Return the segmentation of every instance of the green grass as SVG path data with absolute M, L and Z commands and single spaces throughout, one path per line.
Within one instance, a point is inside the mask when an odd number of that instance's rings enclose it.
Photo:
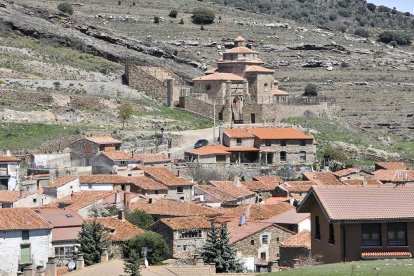
M 312 266 L 300 269 L 293 269 L 281 272 L 262 274 L 268 276 L 288 276 L 292 275 L 299 276 L 329 276 L 333 275 L 338 276 L 402 276 L 414 275 L 414 260 L 411 259 L 407 260 L 384 260 L 366 261 L 362 261 L 347 263 L 342 263 L 323 265 Z
M 40 145 L 41 143 L 52 139 L 68 137 L 76 134 L 79 132 L 79 128 L 72 126 L 53 125 L 45 124 L 23 123 L 2 123 L 0 126 L 0 149 L 4 150 L 23 149 L 29 149 L 34 148 Z

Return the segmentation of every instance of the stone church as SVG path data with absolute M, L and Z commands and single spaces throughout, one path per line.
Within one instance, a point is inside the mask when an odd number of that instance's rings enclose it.
M 301 116 L 307 110 L 320 116 L 326 111 L 327 105 L 318 103 L 311 106 L 309 105 L 305 108 L 301 105 L 294 107 L 289 101 L 289 94 L 283 91 L 278 88 L 278 82 L 274 77 L 274 70 L 263 67 L 264 62 L 259 58 L 259 53 L 246 46 L 246 40 L 240 36 L 234 40 L 234 47 L 223 52 L 222 59 L 217 61 L 217 67 L 206 71 L 204 76 L 198 77 L 193 79 L 193 86 L 189 93 L 186 89 L 180 96 L 180 107 L 196 113 L 216 119 L 225 123 L 259 123 L 276 121 L 286 117 Z

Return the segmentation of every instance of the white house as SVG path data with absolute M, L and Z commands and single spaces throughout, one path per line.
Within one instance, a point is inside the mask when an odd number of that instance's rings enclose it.
M 265 220 L 263 221 L 274 223 L 285 228 L 290 230 L 296 233 L 298 233 L 304 230 L 311 230 L 311 226 L 310 215 L 309 213 L 297 213 L 295 208 L 284 212 L 278 215 Z
M 26 208 L 8 208 L 0 210 L 0 275 L 16 275 L 17 271 L 21 271 L 25 265 L 32 263 L 34 267 L 41 266 L 45 266 L 49 256 L 51 256 L 51 240 L 52 242 L 51 226 L 47 221 L 37 214 L 34 210 Z
M 46 186 L 42 187 L 44 188 L 44 194 L 57 198 L 61 198 L 69 195 L 73 193 L 78 192 L 81 190 L 80 185 L 79 178 L 76 176 L 67 175 L 57 179 L 51 183 Z
M 0 190 L 17 190 L 19 187 L 19 178 L 20 164 L 20 160 L 17 158 L 13 156 L 4 155 L 0 155 Z

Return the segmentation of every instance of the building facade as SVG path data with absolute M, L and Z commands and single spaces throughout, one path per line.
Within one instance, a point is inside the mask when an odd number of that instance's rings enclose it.
M 70 155 L 72 166 L 92 166 L 92 160 L 101 152 L 106 152 L 116 150 L 120 150 L 122 142 L 112 137 L 108 136 L 93 136 L 80 139 L 74 142 L 69 146 L 70 150 Z
M 20 169 L 20 160 L 17 158 L 12 156 L 4 155 L 0 155 L 0 190 L 17 190 L 21 187 L 19 187 Z

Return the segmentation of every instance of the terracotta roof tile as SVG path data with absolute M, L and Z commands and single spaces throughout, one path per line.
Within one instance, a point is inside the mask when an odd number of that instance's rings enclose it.
M 142 161 L 145 163 L 162 163 L 167 162 L 172 160 L 168 158 L 163 154 L 133 154 L 133 155 L 129 153 L 121 151 L 110 151 L 106 152 L 102 152 L 101 154 L 114 161 Z
M 228 228 L 230 237 L 230 243 L 232 244 L 249 237 L 274 225 L 273 223 L 262 222 L 258 222 L 254 221 L 255 222 L 246 222 L 245 224 L 238 226 L 240 225 L 233 226 Z
M 247 40 L 243 37 L 241 36 L 237 36 L 239 37 L 236 37 L 234 41 L 237 42 L 244 42 Z
M 308 192 L 314 183 L 310 181 L 288 181 L 279 186 L 286 190 L 292 193 L 295 193 Z
M 301 247 L 309 249 L 311 248 L 311 234 L 309 230 L 302 230 L 302 231 L 295 235 L 287 239 L 282 242 L 281 247 Z
M 51 229 L 51 225 L 44 219 L 36 213 L 33 209 L 27 208 L 0 208 L 0 231 L 24 230 L 45 229 Z
M 233 138 L 254 138 L 254 136 L 250 131 L 250 129 L 246 128 L 228 128 L 224 130 L 224 132 L 228 137 Z
M 266 199 L 265 200 L 265 204 L 268 205 L 277 204 L 283 202 L 289 202 L 291 198 L 292 197 L 270 197 Z
M 253 66 L 248 67 L 245 72 L 250 73 L 274 73 L 275 71 L 271 69 L 266 68 L 258 65 L 251 65 Z
M 407 219 L 414 220 L 414 208 L 412 208 L 412 202 L 414 202 L 414 185 L 388 185 L 376 186 L 372 185 L 362 186 L 350 186 L 346 185 L 336 186 L 327 186 L 319 185 L 313 186 L 311 192 L 307 195 L 298 208 L 298 212 L 309 212 L 310 208 L 315 202 L 313 198 L 316 197 L 320 203 L 326 214 L 331 221 L 360 221 L 403 220 Z
M 39 209 L 35 209 L 35 212 L 51 224 L 54 228 L 57 227 L 65 227 L 82 226 L 84 219 L 78 214 L 74 211 L 69 209 L 51 208 L 37 208 Z
M 91 218 L 87 219 L 87 222 L 92 222 L 95 220 L 111 230 L 110 233 L 111 240 L 114 242 L 118 242 L 125 241 L 137 235 L 145 233 L 143 230 L 127 221 L 128 220 L 120 220 L 116 218 L 110 217 L 99 217 L 97 218 Z
M 140 176 L 136 177 L 129 177 L 131 182 L 138 187 L 144 190 L 154 191 L 159 190 L 163 191 L 161 190 L 167 191 L 168 189 L 165 185 L 161 184 L 154 180 L 148 177 L 144 176 Z
M 226 81 L 228 80 L 233 81 L 237 81 L 241 82 L 246 80 L 244 78 L 232 73 L 220 73 L 216 72 L 211 74 L 206 75 L 196 78 L 193 79 L 193 81 Z
M 342 182 L 346 185 L 381 185 L 384 184 L 380 181 L 376 179 L 368 179 L 364 180 L 360 179 L 348 179 L 346 180 L 342 180 Z
M 257 54 L 258 52 L 251 49 L 247 47 L 241 46 L 240 47 L 236 47 L 229 49 L 224 52 L 224 54 Z
M 345 169 L 334 172 L 333 173 L 335 176 L 340 177 L 349 176 L 347 175 L 354 174 L 360 172 L 360 170 L 356 168 L 347 168 L 349 169 Z
M 18 191 L 4 190 L 0 190 L 0 202 L 5 203 L 12 203 L 17 201 L 20 197 L 20 192 Z
M 231 152 L 247 152 L 251 151 L 255 152 L 260 151 L 258 148 L 250 147 L 236 147 L 232 148 L 228 148 L 228 151 Z
M 310 217 L 310 213 L 297 213 L 296 209 L 290 209 L 276 216 L 274 216 L 268 219 L 264 220 L 264 222 L 270 222 L 280 224 L 297 224 L 301 222 Z
M 166 168 L 162 167 L 157 167 L 143 166 L 141 168 L 146 176 L 149 176 L 153 178 L 157 181 L 167 186 L 190 186 L 194 184 L 189 180 L 182 177 L 180 177 L 176 176 L 173 172 Z
M 85 137 L 85 139 L 95 143 L 98 144 L 121 144 L 122 142 L 110 136 L 93 136 L 89 137 Z
M 234 197 L 239 198 L 251 197 L 255 196 L 255 193 L 250 190 L 242 185 L 236 186 L 233 182 L 229 181 L 210 181 L 209 184 L 210 184 L 218 189 L 224 193 Z
M 217 210 L 225 216 L 238 218 L 245 213 L 248 221 L 257 221 L 264 220 L 269 218 L 280 214 L 295 207 L 285 202 L 280 202 L 282 203 L 267 205 L 260 204 L 242 205 L 231 208 L 220 208 Z
M 224 202 L 229 201 L 233 201 L 237 199 L 237 198 L 219 189 L 212 185 L 195 185 L 193 188 L 201 191 L 220 201 Z
M 270 139 L 284 140 L 289 139 L 301 139 L 305 140 L 314 139 L 313 136 L 306 135 L 306 134 L 298 130 L 291 128 L 234 128 L 232 129 L 225 129 L 224 131 L 229 137 L 234 138 L 246 138 L 257 137 L 263 140 Z
M 43 187 L 46 188 L 57 188 L 62 186 L 77 179 L 78 177 L 79 176 L 68 175 L 59 178 L 50 183 L 46 186 Z
M 283 180 L 276 176 L 257 176 L 253 177 L 254 181 L 246 182 L 242 182 L 242 186 L 243 185 L 249 188 L 250 190 L 255 191 L 273 190 L 282 183 L 283 183 Z
M 316 185 L 342 185 L 342 182 L 341 182 L 337 179 L 333 173 L 329 172 L 304 172 L 303 174 L 305 179 L 306 179 L 312 182 Z
M 141 160 L 146 164 L 163 163 L 167 163 L 171 161 L 172 160 L 163 154 L 134 154 L 134 159 L 141 161 Z
M 81 226 L 77 226 L 75 227 L 73 226 L 71 227 L 53 228 L 52 231 L 52 242 L 65 241 L 77 241 L 78 239 L 79 232 L 81 232 L 82 228 Z
M 130 208 L 132 211 L 137 210 L 142 210 L 152 215 L 169 216 L 177 217 L 196 216 L 203 216 L 212 217 L 220 215 L 219 212 L 211 208 L 203 206 L 188 202 L 182 202 L 174 200 L 164 199 L 159 199 L 152 203 L 150 203 L 143 201 L 139 201 L 135 203 L 131 204 Z
M 20 162 L 20 159 L 14 156 L 0 155 L 0 162 Z
M 117 161 L 118 160 L 136 160 L 136 159 L 131 157 L 133 156 L 129 153 L 122 151 L 112 150 L 114 151 L 101 152 L 101 154 L 105 156 L 111 160 Z
M 229 148 L 224 146 L 220 144 L 214 144 L 212 145 L 207 145 L 197 149 L 192 150 L 191 153 L 196 154 L 201 156 L 214 155 L 226 155 L 231 154 L 227 151 Z
M 91 175 L 83 175 L 79 176 L 79 177 L 80 184 L 105 184 L 103 183 L 110 184 L 125 184 L 132 183 L 130 178 L 125 176 L 109 174 L 93 174 Z
M 64 203 L 71 204 L 67 207 L 69 208 L 76 211 L 90 205 L 115 193 L 114 191 L 81 191 L 71 195 L 61 198 L 45 206 L 48 207 L 57 207 L 60 203 Z
M 177 231 L 177 230 L 198 229 L 209 229 L 211 226 L 211 221 L 204 217 L 200 216 L 193 216 L 189 217 L 185 217 L 165 218 L 159 220 L 173 230 Z
M 408 166 L 405 163 L 401 162 L 378 162 L 374 164 L 382 169 L 391 170 L 408 170 Z
M 373 173 L 373 178 L 379 180 L 383 182 L 390 182 L 397 183 L 402 182 L 400 183 L 409 182 L 413 182 L 414 180 L 414 170 L 378 170 Z
M 394 252 L 394 251 L 381 252 L 377 251 L 372 251 L 374 252 L 362 252 L 361 255 L 362 258 L 373 257 L 388 257 L 390 258 L 398 256 L 399 257 L 406 257 L 411 258 L 412 256 L 411 252 L 406 252 L 398 251 Z
M 273 89 L 272 91 L 273 95 L 280 96 L 284 96 L 289 95 L 289 93 L 285 91 L 278 89 Z

